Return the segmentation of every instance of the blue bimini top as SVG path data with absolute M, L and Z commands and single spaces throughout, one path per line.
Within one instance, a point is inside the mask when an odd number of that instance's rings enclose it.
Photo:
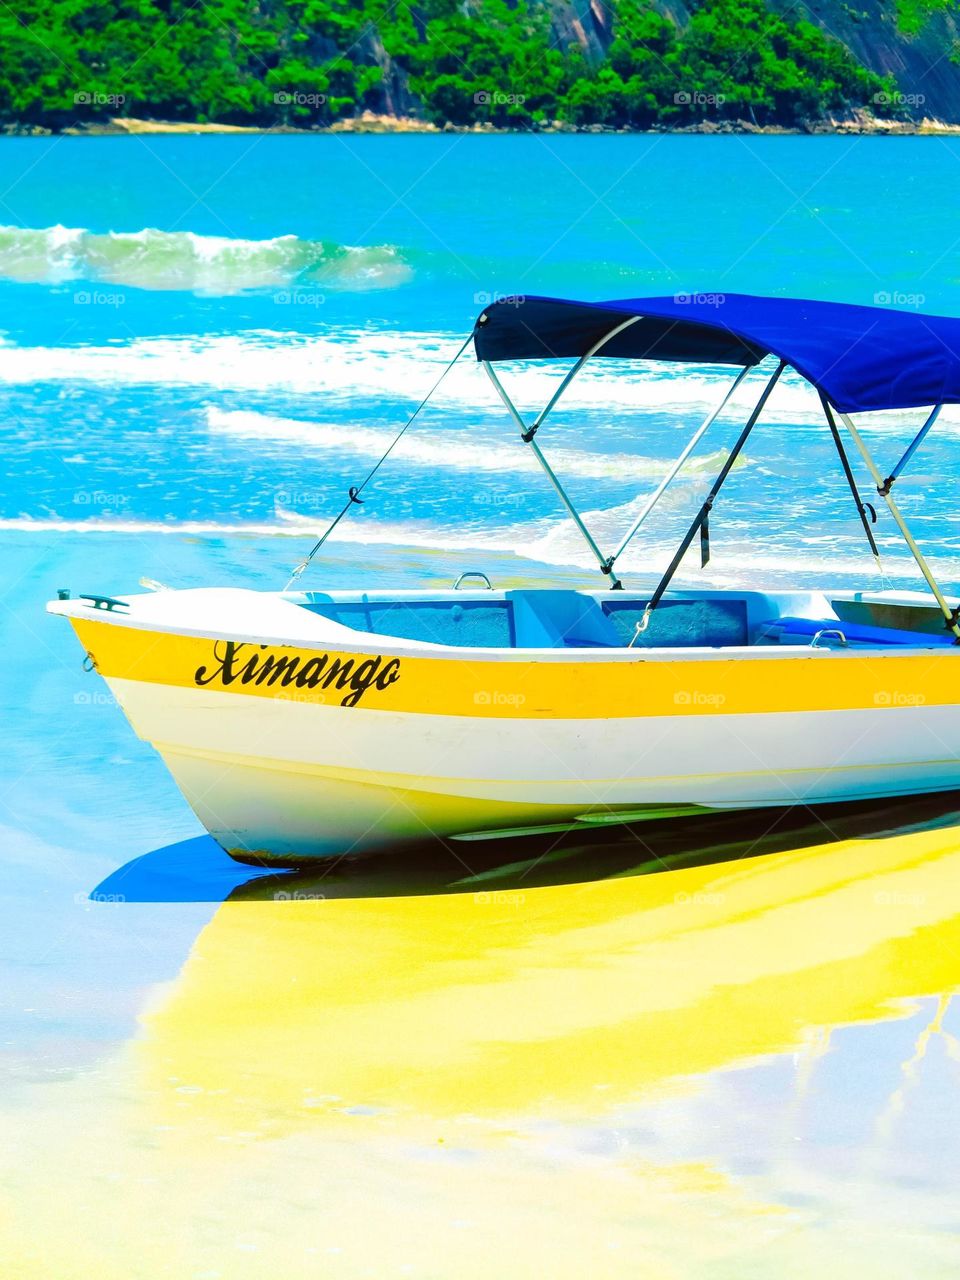
M 735 294 L 679 294 L 668 297 L 640 298 L 594 303 L 531 296 L 506 298 L 488 306 L 477 320 L 473 337 L 479 361 L 580 358 L 620 324 L 637 318 L 598 349 L 597 357 L 751 365 L 773 354 L 792 366 L 842 413 L 960 403 L 960 319 L 881 307 Z

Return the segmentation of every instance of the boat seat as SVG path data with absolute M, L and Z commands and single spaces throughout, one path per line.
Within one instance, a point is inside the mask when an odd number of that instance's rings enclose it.
M 573 590 L 510 591 L 505 594 L 512 605 L 516 648 L 619 647 L 622 643 L 617 632 L 596 601 Z
M 951 633 L 941 635 L 877 627 L 841 621 L 835 618 L 819 620 L 795 617 L 783 617 L 767 625 L 760 638 L 786 644 L 801 643 L 805 640 L 811 641 L 816 634 L 823 630 L 841 632 L 848 642 L 855 645 L 906 646 L 925 647 L 951 645 L 955 642 Z

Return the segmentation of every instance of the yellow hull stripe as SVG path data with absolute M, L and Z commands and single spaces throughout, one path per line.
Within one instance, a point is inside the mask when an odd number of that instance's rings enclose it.
M 278 645 L 244 644 L 130 628 L 123 625 L 71 618 L 78 637 L 104 677 L 357 709 L 493 718 L 617 719 L 650 716 L 694 716 L 954 705 L 960 701 L 960 649 L 945 649 L 910 655 L 856 651 L 722 659 L 666 659 L 640 656 L 631 661 L 487 661 L 466 657 L 394 657 L 388 653 L 343 653 Z

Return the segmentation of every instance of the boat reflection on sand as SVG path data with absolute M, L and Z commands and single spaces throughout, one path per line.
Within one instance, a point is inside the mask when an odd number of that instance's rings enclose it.
M 591 854 L 615 874 L 613 879 L 532 887 L 548 875 L 583 869 L 583 845 L 471 875 L 464 866 L 445 893 L 392 896 L 388 872 L 375 864 L 314 877 L 266 878 L 239 889 L 201 934 L 172 994 L 148 1019 L 142 1055 L 162 1101 L 165 1081 L 176 1080 L 167 1097 L 219 1128 L 232 1124 L 274 1135 L 320 1120 L 333 1125 L 360 1110 L 401 1121 L 404 1116 L 606 1116 L 652 1089 L 763 1055 L 796 1050 L 815 1029 L 892 1016 L 899 999 L 952 989 L 960 979 L 960 841 L 954 820 L 929 801 L 866 817 L 863 810 L 831 815 L 832 833 L 809 813 L 797 826 L 761 831 L 737 846 L 744 857 L 732 861 L 732 833 L 745 819 L 679 824 L 659 835 L 644 832 L 644 870 L 677 864 L 707 843 L 707 862 L 656 875 L 624 875 L 622 862 L 638 848 L 621 837 Z M 185 1083 L 195 1090 L 187 1104 L 177 1090 Z M 399 873 L 409 891 L 411 868 Z
M 11 1120 L 30 1130 L 34 1160 L 16 1165 L 11 1212 L 0 1216 L 0 1242 L 15 1274 L 64 1278 L 331 1276 L 535 1280 L 747 1280 L 957 1275 L 956 1194 L 960 1157 L 942 1128 L 955 1103 L 955 1081 L 944 1066 L 958 1046 L 950 996 L 960 981 L 960 815 L 928 800 L 878 811 L 830 810 L 831 832 L 813 815 L 739 815 L 644 827 L 642 844 L 613 832 L 590 842 L 466 848 L 424 850 L 412 866 L 366 860 L 314 876 L 264 877 L 235 890 L 199 935 L 177 980 L 159 990 L 138 1038 L 112 1067 L 58 1086 L 57 1102 Z
M 549 841 L 503 852 L 473 846 L 453 872 L 449 851 L 424 852 L 418 868 L 368 860 L 312 877 L 265 878 L 237 889 L 199 937 L 179 980 L 150 1015 L 135 1050 L 138 1087 L 147 1091 L 149 1124 L 185 1176 L 193 1161 L 219 1171 L 230 1205 L 270 1238 L 256 1199 L 283 1185 L 300 1211 L 283 1211 L 285 1257 L 293 1274 L 304 1243 L 335 1250 L 343 1275 L 393 1274 L 401 1260 L 416 1274 L 472 1276 L 738 1277 L 954 1275 L 958 1262 L 953 1197 L 960 1166 L 941 1128 L 955 1086 L 922 1060 L 932 1042 L 954 1047 L 946 1004 L 960 976 L 960 817 L 929 800 L 878 811 L 831 810 L 829 831 L 814 814 L 735 816 L 644 828 L 642 845 L 620 834 L 549 850 Z M 903 1121 L 904 1095 L 912 1087 L 931 1126 Z

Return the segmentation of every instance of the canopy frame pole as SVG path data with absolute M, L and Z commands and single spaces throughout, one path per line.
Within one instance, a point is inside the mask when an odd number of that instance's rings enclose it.
M 618 559 L 656 506 L 685 463 L 707 431 L 723 411 L 753 366 L 745 365 L 726 392 L 719 404 L 709 413 L 648 501 L 617 549 L 610 558 L 611 565 Z
M 826 420 L 834 441 L 842 468 L 857 510 L 867 540 L 883 581 L 884 573 L 879 551 L 874 535 L 870 526 L 871 522 L 876 523 L 876 511 L 872 504 L 863 502 L 830 405 L 822 391 L 820 397 Z
M 942 404 L 936 404 L 923 425 L 891 472 L 883 482 L 883 486 L 879 491 L 881 496 L 886 497 L 893 485 L 936 421 L 942 409 Z
M 483 367 L 509 413 L 519 428 L 521 437 L 533 452 L 559 497 L 596 559 L 602 573 L 609 577 L 611 590 L 622 589 L 622 584 L 614 572 L 612 566 L 602 552 L 587 528 L 560 481 L 547 461 L 489 362 L 482 361 Z
M 617 335 L 640 320 L 641 316 L 631 316 L 615 326 L 594 343 L 576 362 L 563 378 L 548 402 L 529 428 L 523 425 L 521 433 L 525 443 L 530 443 L 548 415 L 554 408 L 572 381 L 579 373 L 588 360 Z M 489 375 L 491 371 L 489 362 L 483 362 Z
M 786 361 L 781 359 L 762 391 L 742 430 L 714 482 L 708 495 L 690 526 L 671 562 L 647 604 L 630 646 L 648 626 L 650 616 L 660 602 L 698 531 L 704 537 L 710 512 L 716 499 L 786 366 Z
M 495 372 L 490 361 L 481 361 L 482 365 L 508 412 L 518 426 L 523 443 L 528 444 L 597 561 L 602 573 L 609 578 L 611 590 L 622 589 L 622 583 L 613 570 L 613 560 L 604 556 L 536 442 L 534 437 L 567 388 L 589 359 L 617 335 L 643 318 L 635 314 L 620 322 L 594 342 L 566 374 L 544 408 L 538 415 L 531 426 L 527 426 Z
M 877 492 L 884 500 L 924 578 L 944 616 L 947 629 L 952 632 L 960 644 L 960 609 L 951 609 L 944 596 L 928 564 L 913 537 L 897 505 L 891 496 L 885 481 L 862 437 L 850 416 L 837 410 L 838 415 L 854 441 L 877 487 Z

